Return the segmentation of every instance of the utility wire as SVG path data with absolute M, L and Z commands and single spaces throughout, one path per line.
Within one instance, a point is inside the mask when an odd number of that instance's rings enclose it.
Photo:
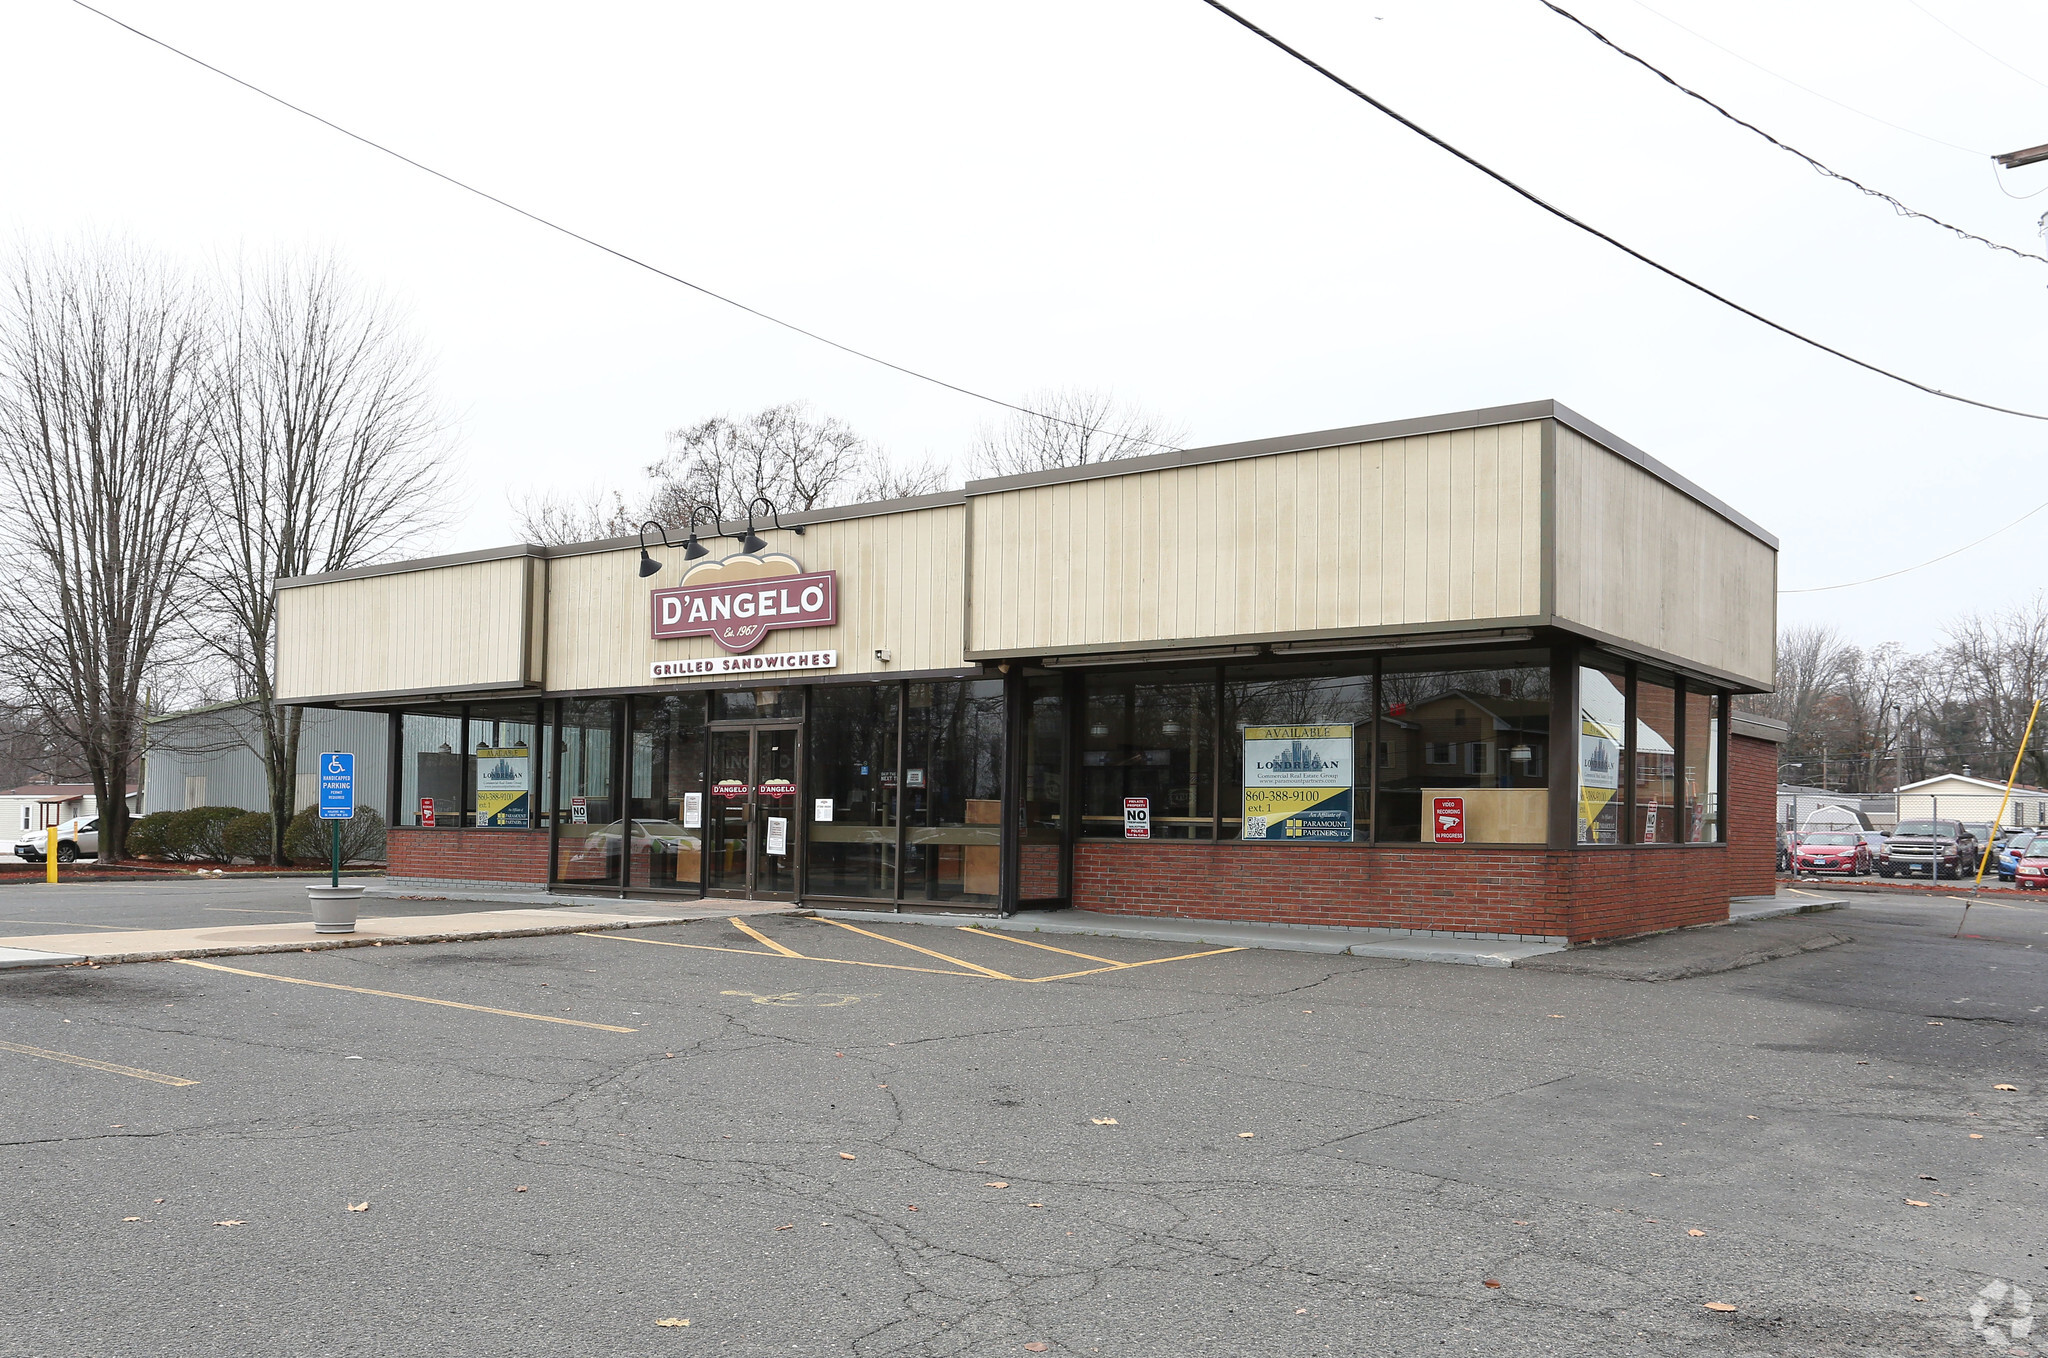
M 1986 57 L 2041 88 L 2048 89 L 2048 84 L 2005 60 L 1994 52 L 1984 47 L 1925 7 L 1916 0 L 1905 0 L 1909 5 L 1946 30 L 1967 45 Z
M 1996 405 L 1936 388 L 1852 355 L 1773 320 L 1658 261 L 1549 202 L 1405 116 L 1217 0 L 1201 0 L 1205 4 L 1409 130 L 1548 213 L 1693 290 L 1781 334 L 1868 371 L 1931 395 L 1979 408 L 2048 423 L 2048 415 Z
M 530 221 L 633 266 L 787 330 L 855 357 L 953 392 L 1016 412 L 1086 432 L 1088 426 L 989 395 L 892 361 L 811 330 L 668 271 L 652 263 L 586 235 L 373 140 L 210 63 L 81 0 L 71 0 L 75 5 L 182 59 L 328 129 Z M 1135 437 L 1131 439 L 1164 451 L 1181 451 L 1181 446 Z
M 1812 592 L 1825 592 L 1873 583 L 1922 569 L 1971 549 L 2010 530 L 2048 508 L 2047 500 L 2017 518 L 1977 539 L 1921 563 L 1864 579 L 1826 586 L 1778 590 L 1779 594 L 1800 594 Z
M 1789 86 L 1867 120 L 1920 139 L 1974 156 L 1987 157 L 1989 153 L 1960 145 L 1896 123 L 1846 103 L 1791 79 L 1769 68 L 1666 15 L 1640 0 L 1631 0 L 1641 9 L 1735 59 Z
M 1549 0 L 1537 0 L 1547 9 L 1572 23 L 1616 53 L 1637 64 L 1673 88 L 1713 110 L 1724 118 L 1754 133 L 1776 147 L 1800 159 L 1819 174 L 1837 180 L 1890 205 L 1898 216 L 1919 219 L 1951 232 L 1963 240 L 1974 241 L 1992 249 L 2048 265 L 2048 257 L 1997 242 L 1910 207 L 1888 193 L 1877 190 L 1831 168 L 1812 156 L 1782 141 L 1760 127 L 1734 114 L 1720 104 L 1683 84 L 1644 58 L 1620 46 L 1579 17 Z

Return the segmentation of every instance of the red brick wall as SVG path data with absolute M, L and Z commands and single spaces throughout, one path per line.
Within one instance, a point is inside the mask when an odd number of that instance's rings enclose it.
M 498 881 L 545 884 L 548 877 L 548 835 L 546 831 L 393 827 L 387 831 L 387 872 L 389 876 Z
M 1778 747 L 1775 743 L 1731 734 L 1729 740 L 1729 810 L 1727 831 L 1730 859 L 1727 885 L 1731 896 L 1772 895 L 1776 889 L 1776 799 Z

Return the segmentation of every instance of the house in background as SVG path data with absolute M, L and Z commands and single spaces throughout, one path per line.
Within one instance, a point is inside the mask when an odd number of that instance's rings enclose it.
M 266 811 L 269 804 L 256 699 L 214 705 L 149 719 L 141 805 L 148 812 L 220 806 Z M 317 759 L 325 751 L 347 751 L 356 754 L 357 804 L 373 806 L 388 818 L 389 719 L 384 713 L 306 708 L 295 778 L 294 811 L 318 802 Z
M 2003 828 L 2048 826 L 2048 789 L 2019 783 L 2012 788 L 2009 799 L 2004 783 L 1963 775 L 1947 774 L 1906 785 L 1900 789 L 1897 802 L 1899 820 L 1942 819 L 1969 822 L 1991 822 L 1995 817 Z
M 23 832 L 41 829 L 76 818 L 97 815 L 98 804 L 94 786 L 89 783 L 64 783 L 49 782 L 29 784 L 0 793 L 0 829 L 9 841 Z M 131 783 L 128 800 L 132 812 L 140 806 L 140 790 Z

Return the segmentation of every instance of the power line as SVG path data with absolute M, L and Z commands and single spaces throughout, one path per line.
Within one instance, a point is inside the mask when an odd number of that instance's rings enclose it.
M 1955 402 L 2031 420 L 2048 422 L 2048 415 L 1996 405 L 1936 388 L 1852 355 L 1773 320 L 1662 263 L 1549 202 L 1405 116 L 1217 0 L 1201 1 L 1347 92 L 1544 211 L 1697 292 L 1777 332 L 1858 367 L 1920 391 Z
M 1846 103 L 1791 79 L 1769 68 L 1666 15 L 1640 0 L 1631 0 L 1641 9 L 1731 57 L 1783 83 L 1852 114 L 1902 133 L 1954 150 L 1978 157 L 1987 157 L 1989 153 L 1954 143 L 1896 123 Z
M 1016 412 L 1080 430 L 1088 426 L 980 392 L 892 361 L 808 329 L 678 275 L 485 190 L 354 131 L 210 63 L 81 0 L 71 0 L 75 5 L 178 57 L 332 131 L 548 229 L 685 288 L 847 354 L 944 389 Z M 1179 446 L 1136 437 L 1132 440 L 1166 451 L 1181 451 Z
M 1675 89 L 1713 110 L 1724 118 L 1754 133 L 1772 145 L 1800 159 L 1819 174 L 1847 184 L 1865 194 L 1889 204 L 1898 215 L 1922 220 L 1952 232 L 1958 237 L 2032 261 L 2048 264 L 2048 257 L 2003 244 L 1909 207 L 1892 195 L 1872 188 L 1845 174 L 1838 172 L 1812 156 L 1786 143 L 1760 127 L 1734 114 L 1722 105 L 1685 85 L 1644 58 L 1620 46 L 1576 15 L 1547 0 L 1537 0 L 1547 9 L 1572 23 L 1619 55 L 1635 63 Z
M 1908 4 L 1970 47 L 1986 57 L 2039 87 L 2048 89 L 2048 84 L 2006 61 L 1990 50 L 1982 46 L 1915 0 L 1907 0 Z
M 1864 579 L 1827 586 L 1778 590 L 1779 594 L 1797 594 L 1813 592 L 1825 592 L 1877 582 L 1922 569 L 1966 551 L 2008 531 L 2030 518 L 2048 508 L 2048 501 L 2044 501 L 2005 525 L 1977 539 L 1921 563 Z

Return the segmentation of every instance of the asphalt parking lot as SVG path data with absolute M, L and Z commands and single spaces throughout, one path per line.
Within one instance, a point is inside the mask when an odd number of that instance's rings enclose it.
M 1867 1354 L 2004 1351 L 2021 1289 L 2048 1290 L 2043 1048 L 2048 902 L 1979 904 L 1958 940 L 1954 900 L 1862 895 L 1845 911 L 1552 956 L 1511 970 L 1083 938 L 1002 939 L 957 929 L 774 918 L 475 943 L 0 973 L 0 1354 L 870 1355 Z M 1685 958 L 1740 954 L 1747 938 L 1793 941 L 1792 956 L 1681 979 Z
M 227 878 L 209 880 L 111 882 L 67 881 L 54 886 L 37 883 L 0 885 L 0 938 L 101 931 L 117 932 L 302 921 L 310 918 L 306 887 L 308 878 Z M 363 912 L 389 917 L 438 915 L 480 906 L 427 897 L 407 898 L 380 896 L 363 900 Z M 536 892 L 527 899 L 515 892 L 488 904 L 488 909 L 559 909 L 563 903 Z

